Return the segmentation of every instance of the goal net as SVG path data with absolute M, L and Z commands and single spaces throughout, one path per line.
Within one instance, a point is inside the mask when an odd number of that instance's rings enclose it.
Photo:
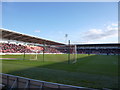
M 70 61 L 70 63 L 76 63 L 77 61 L 77 50 L 76 45 L 73 45 L 69 47 L 68 50 L 69 57 Z
M 43 52 L 43 48 L 42 47 L 32 46 L 31 47 L 30 60 L 38 60 L 38 58 L 39 54 Z
M 77 49 L 76 45 L 74 45 L 73 50 L 73 62 L 71 63 L 76 63 L 77 61 Z
M 66 45 L 61 45 L 59 46 L 60 45 L 56 46 L 57 48 L 56 49 L 60 51 L 64 54 L 65 54 L 65 56 L 68 61 L 68 63 L 76 63 L 77 61 L 77 46 L 75 45 L 68 45 L 70 46 Z
M 38 51 L 36 50 L 31 50 L 35 53 L 31 53 L 30 56 L 30 60 L 37 60 L 38 58 Z

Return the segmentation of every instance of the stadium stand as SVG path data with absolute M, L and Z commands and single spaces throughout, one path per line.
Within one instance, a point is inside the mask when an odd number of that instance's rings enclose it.
M 18 45 L 16 44 L 2 43 L 0 44 L 1 50 L 1 52 L 4 53 L 36 53 L 35 49 L 36 51 L 37 49 L 37 53 L 41 53 L 39 52 L 44 50 L 42 49 L 45 49 L 44 53 L 58 53 L 56 54 L 61 53 L 69 53 L 68 50 L 69 48 L 65 46 L 61 48 L 60 46 L 60 48 L 58 47 L 56 48 L 55 46 L 54 48 L 49 46 L 48 47 L 46 46 L 45 48 L 41 46 L 32 46 L 26 45 L 26 46 L 19 44 Z M 111 44 L 108 44 L 106 48 L 106 46 L 102 47 L 102 46 L 100 47 L 99 45 L 95 47 L 90 47 L 90 45 L 85 47 L 84 45 L 84 47 L 80 45 L 77 45 L 77 53 L 80 54 L 102 54 L 111 55 L 115 55 L 120 54 L 120 52 L 119 47 L 118 49 L 119 44 L 115 46 L 115 45 L 114 43 L 112 47 L 108 46 Z M 70 53 L 74 53 L 74 46 L 71 46 L 70 51 Z
M 116 44 L 118 43 L 114 44 L 87 44 L 81 45 L 77 45 L 77 50 L 78 54 L 99 54 L 112 55 L 116 55 L 120 54 L 120 47 L 119 49 L 120 45 L 120 44 Z
M 120 47 L 119 49 L 120 45 L 120 44 L 83 44 L 85 45 L 81 44 L 77 44 L 79 45 L 75 45 L 77 46 L 77 51 L 76 49 L 78 55 L 79 54 L 95 54 L 110 55 L 116 55 L 120 54 Z M 71 47 L 65 46 L 66 47 L 62 47 L 56 48 L 63 53 L 71 53 L 71 54 L 75 52 L 75 50 L 74 45 L 69 46 Z
M 36 50 L 42 50 L 42 47 L 35 46 L 37 47 L 24 46 L 20 44 L 19 45 L 6 43 L 1 43 L 0 46 L 2 49 L 1 48 L 2 51 L 0 52 L 5 53 L 25 53 L 23 52 L 28 53 L 32 53 L 36 52 L 32 50 L 34 50 L 38 49 Z
M 1 51 L 3 53 L 36 53 L 36 49 L 38 54 L 39 53 L 41 52 L 39 51 L 43 51 L 43 47 L 41 46 L 32 46 L 26 45 L 26 46 L 19 44 L 20 45 L 14 44 L 4 43 L 0 43 Z M 62 53 L 60 51 L 54 48 L 48 47 L 45 48 L 45 53 Z

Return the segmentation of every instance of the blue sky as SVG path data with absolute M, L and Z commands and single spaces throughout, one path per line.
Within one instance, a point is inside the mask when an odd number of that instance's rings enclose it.
M 109 43 L 118 42 L 117 28 L 118 18 L 118 6 L 117 2 L 84 2 L 86 3 L 80 2 L 55 2 L 9 2 L 6 2 L 2 3 L 2 16 L 3 14 L 2 21 L 2 28 L 3 28 L 23 33 L 31 35 L 41 37 L 39 38 L 44 38 L 49 40 L 61 42 L 65 43 L 65 34 L 68 34 L 68 40 L 71 40 L 71 43 L 80 43 L 78 44 L 85 43 Z

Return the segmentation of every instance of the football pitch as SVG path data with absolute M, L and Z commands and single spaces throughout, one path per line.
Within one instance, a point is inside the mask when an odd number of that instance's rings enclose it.
M 16 75 L 29 78 L 46 81 L 51 82 L 78 86 L 94 88 L 117 88 L 118 86 L 118 56 L 116 55 L 96 55 L 78 54 L 77 57 L 77 62 L 73 64 L 74 57 L 72 54 L 71 57 L 70 64 L 68 64 L 68 55 L 66 54 L 45 54 L 44 57 L 44 61 L 43 59 L 43 55 L 38 55 L 38 59 L 36 60 L 30 60 L 30 57 L 34 55 L 26 55 L 25 54 L 25 59 L 21 59 L 24 57 L 24 55 L 3 55 L 2 58 L 15 58 L 17 59 L 10 60 L 0 60 L 1 61 L 2 61 L 2 73 L 13 74 L 11 75 Z

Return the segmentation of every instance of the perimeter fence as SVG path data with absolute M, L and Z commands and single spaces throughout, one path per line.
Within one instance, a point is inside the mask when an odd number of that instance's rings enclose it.
M 33 89 L 42 90 L 55 90 L 53 89 L 58 90 L 67 90 L 65 89 L 72 90 L 97 90 L 92 88 L 81 87 L 69 85 L 67 85 L 55 83 L 43 81 L 31 79 L 23 77 L 17 76 L 6 74 L 0 73 L 0 74 L 2 77 L 0 77 L 1 78 L 2 78 L 2 84 L 7 87 L 4 89 L 9 90 L 16 90 L 14 89 L 18 90 L 16 89 L 27 90 L 25 89 L 29 90 L 27 89 L 31 90 Z

